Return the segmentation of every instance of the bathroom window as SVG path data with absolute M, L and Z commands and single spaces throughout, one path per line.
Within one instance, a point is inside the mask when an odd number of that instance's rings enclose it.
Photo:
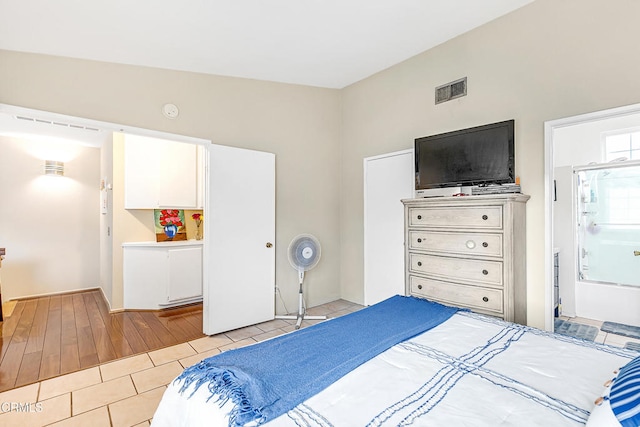
M 627 225 L 638 226 L 640 222 L 640 187 L 629 187 L 627 188 L 619 188 L 611 189 L 607 194 L 609 222 L 616 225 Z M 636 184 L 638 180 L 636 177 Z
M 609 162 L 610 161 L 621 158 L 625 158 L 628 160 L 640 160 L 640 130 L 634 130 L 636 131 L 606 135 L 604 139 L 605 157 L 605 161 Z

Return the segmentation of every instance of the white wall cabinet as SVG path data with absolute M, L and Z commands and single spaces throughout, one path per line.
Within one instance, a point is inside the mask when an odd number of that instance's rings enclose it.
M 124 309 L 159 309 L 202 300 L 203 279 L 202 270 L 202 241 L 183 241 L 185 242 L 158 243 L 154 242 L 128 243 L 123 244 L 123 257 Z
M 125 135 L 124 153 L 125 197 L 125 209 L 186 208 L 198 209 L 202 207 L 201 193 L 202 171 L 198 145 L 135 135 Z

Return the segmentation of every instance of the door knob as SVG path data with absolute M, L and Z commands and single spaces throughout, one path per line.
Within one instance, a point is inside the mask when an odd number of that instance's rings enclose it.
M 267 248 L 270 248 L 274 245 L 270 242 L 267 242 L 266 245 Z

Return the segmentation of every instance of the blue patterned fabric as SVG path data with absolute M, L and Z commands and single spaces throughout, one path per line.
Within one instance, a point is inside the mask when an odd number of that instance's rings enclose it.
M 181 393 L 185 392 L 192 384 L 196 390 L 205 384 L 213 397 L 221 406 L 230 399 L 236 406 L 229 415 L 229 426 L 241 426 L 253 421 L 258 424 L 267 422 L 285 413 L 325 388 L 363 363 L 395 345 L 430 329 L 448 319 L 459 309 L 412 297 L 396 296 L 356 312 L 254 345 L 228 351 L 206 359 L 184 371 L 175 381 L 181 382 Z
M 623 367 L 621 369 L 614 381 L 612 385 L 609 397 L 609 401 L 612 410 L 618 420 L 623 427 L 636 427 L 640 426 L 640 357 L 637 357 Z

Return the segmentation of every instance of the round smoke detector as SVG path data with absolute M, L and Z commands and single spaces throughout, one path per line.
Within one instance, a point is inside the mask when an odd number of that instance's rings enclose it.
M 164 105 L 162 110 L 165 117 L 172 119 L 173 119 L 177 118 L 179 114 L 179 110 L 177 106 L 173 104 L 169 103 Z

